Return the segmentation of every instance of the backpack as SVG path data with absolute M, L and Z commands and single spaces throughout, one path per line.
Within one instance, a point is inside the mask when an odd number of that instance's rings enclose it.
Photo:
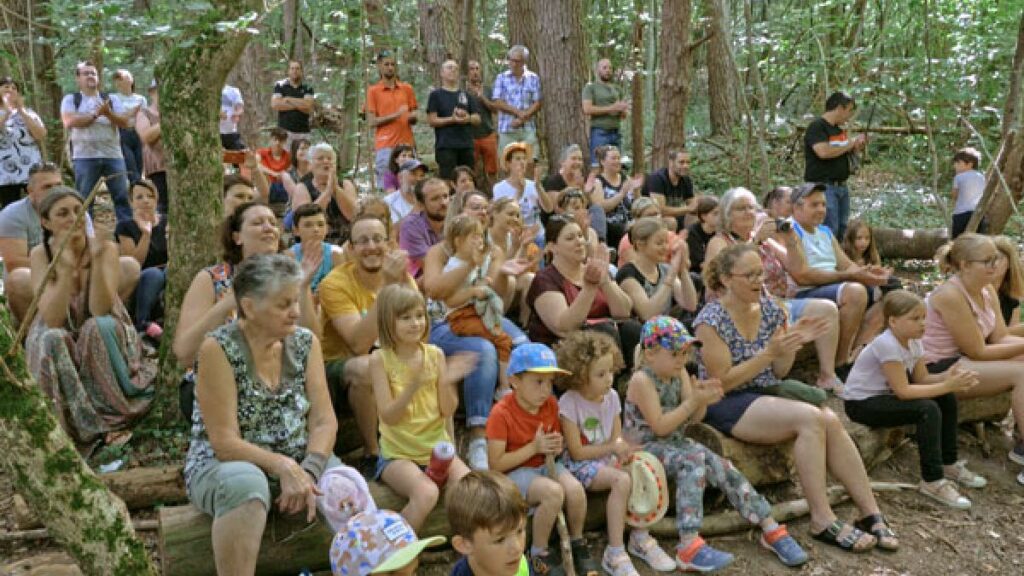
M 65 130 L 66 151 L 68 156 L 69 164 L 73 164 L 73 146 L 70 135 L 70 130 Z M 78 112 L 84 97 L 82 93 L 80 91 L 73 93 L 73 104 L 76 112 Z M 100 91 L 99 96 L 101 100 L 105 100 L 109 99 L 109 93 Z

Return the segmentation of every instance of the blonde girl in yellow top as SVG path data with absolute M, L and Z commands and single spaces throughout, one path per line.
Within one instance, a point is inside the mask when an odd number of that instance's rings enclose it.
M 380 454 L 375 475 L 398 494 L 410 499 L 401 513 L 414 530 L 419 530 L 427 516 L 439 501 L 440 487 L 424 472 L 435 446 L 441 442 L 453 442 L 453 437 L 446 425 L 456 410 L 458 403 L 457 385 L 476 364 L 476 356 L 472 354 L 456 354 L 448 363 L 439 347 L 427 343 L 429 330 L 425 301 L 420 293 L 406 286 L 390 285 L 381 290 L 377 297 L 379 348 L 370 357 L 370 371 L 379 418 Z M 470 471 L 456 455 L 448 468 L 448 482 L 454 483 Z

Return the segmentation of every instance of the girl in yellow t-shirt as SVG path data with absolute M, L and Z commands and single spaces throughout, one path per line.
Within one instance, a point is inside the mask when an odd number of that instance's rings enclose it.
M 425 472 L 435 446 L 442 442 L 452 442 L 453 438 L 446 424 L 455 412 L 458 402 L 457 384 L 476 364 L 475 354 L 456 354 L 448 363 L 439 347 L 427 343 L 429 332 L 425 301 L 420 293 L 406 286 L 388 285 L 380 291 L 377 298 L 379 349 L 370 356 L 370 371 L 379 418 L 380 453 L 375 476 L 399 494 L 410 499 L 401 514 L 415 530 L 419 530 L 427 516 L 437 503 L 444 482 L 433 479 Z M 468 467 L 455 455 L 448 468 L 448 481 L 455 482 L 469 472 Z

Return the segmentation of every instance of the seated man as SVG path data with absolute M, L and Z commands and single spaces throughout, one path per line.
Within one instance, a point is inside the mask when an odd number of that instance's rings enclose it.
M 26 197 L 7 206 L 0 213 L 0 255 L 4 263 L 4 289 L 12 312 L 17 320 L 23 319 L 33 298 L 33 289 L 30 278 L 29 255 L 31 249 L 42 242 L 42 228 L 38 211 L 38 207 L 49 190 L 62 184 L 60 169 L 56 164 L 47 162 L 30 167 Z M 140 267 L 133 257 L 121 257 L 121 270 L 119 294 L 123 301 L 131 296 L 139 277 Z
M 418 210 L 402 221 L 399 236 L 401 248 L 408 253 L 410 275 L 418 278 L 421 273 L 424 259 L 429 249 L 444 239 L 444 228 L 451 191 L 448 182 L 439 178 L 430 178 L 416 184 L 415 193 Z
M 787 239 L 787 253 L 785 267 L 790 279 L 790 292 L 793 298 L 822 298 L 835 302 L 839 308 L 840 330 L 836 361 L 836 372 L 844 379 L 853 359 L 852 352 L 871 340 L 881 330 L 880 303 L 872 303 L 871 291 L 867 288 L 887 284 L 891 270 L 878 266 L 858 266 L 848 258 L 829 229 L 823 225 L 826 211 L 825 185 L 808 183 L 796 188 L 791 195 L 793 231 Z
M 404 251 L 396 250 L 389 241 L 385 224 L 374 217 L 359 215 L 352 226 L 350 260 L 332 270 L 319 284 L 319 293 L 323 331 L 323 352 L 326 364 L 328 386 L 336 413 L 345 392 L 364 444 L 364 458 L 358 467 L 363 474 L 372 474 L 379 454 L 377 439 L 378 422 L 369 369 L 369 354 L 375 346 L 378 337 L 376 295 L 387 284 L 403 283 L 416 287 L 406 271 L 407 257 Z

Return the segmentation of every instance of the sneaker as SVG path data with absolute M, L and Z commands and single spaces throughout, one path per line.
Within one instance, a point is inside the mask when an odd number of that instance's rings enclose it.
M 808 556 L 798 543 L 788 532 L 785 525 L 781 525 L 771 532 L 762 533 L 759 539 L 761 546 L 775 553 L 783 564 L 789 567 L 794 567 L 802 565 L 808 561 Z
M 470 441 L 467 448 L 467 463 L 472 470 L 489 470 L 487 450 L 487 442 L 486 438 L 477 438 Z
M 1009 459 L 1015 463 L 1020 465 L 1024 465 L 1024 443 L 1017 442 L 1014 447 L 1009 453 Z
M 673 572 L 676 568 L 676 563 L 659 545 L 656 539 L 651 536 L 648 532 L 635 530 L 631 532 L 627 548 L 629 554 L 638 557 L 650 566 L 653 570 L 661 572 Z
M 970 500 L 960 494 L 953 483 L 947 479 L 942 479 L 938 481 L 930 483 L 922 481 L 919 485 L 919 491 L 923 494 L 939 502 L 956 509 L 966 510 L 970 508 L 972 504 Z
M 1024 472 L 1022 472 L 1018 474 L 1017 478 L 1017 482 L 1022 485 L 1024 485 Z
M 956 482 L 964 486 L 971 488 L 984 488 L 987 484 L 987 480 L 983 477 L 968 469 L 965 460 L 960 460 L 953 465 L 955 472 L 946 471 L 944 474 L 945 478 Z
M 602 557 L 601 568 L 608 574 L 612 576 L 638 576 L 637 572 L 625 550 L 621 550 L 616 553 L 611 553 L 610 547 L 606 547 Z
M 532 573 L 538 576 L 565 576 L 565 571 L 562 566 L 560 557 L 549 552 L 547 555 L 532 555 L 530 558 L 530 564 L 532 569 Z
M 145 335 L 157 342 L 160 342 L 163 334 L 163 330 L 161 326 L 155 322 L 149 322 L 145 329 Z
M 600 566 L 592 558 L 588 547 L 585 540 L 581 539 L 571 541 L 572 558 L 576 576 L 587 576 L 592 574 L 596 576 L 600 575 Z
M 733 562 L 734 556 L 729 553 L 717 550 L 711 547 L 701 538 L 697 536 L 686 548 L 677 549 L 675 561 L 679 570 L 684 571 L 710 572 L 724 568 Z

